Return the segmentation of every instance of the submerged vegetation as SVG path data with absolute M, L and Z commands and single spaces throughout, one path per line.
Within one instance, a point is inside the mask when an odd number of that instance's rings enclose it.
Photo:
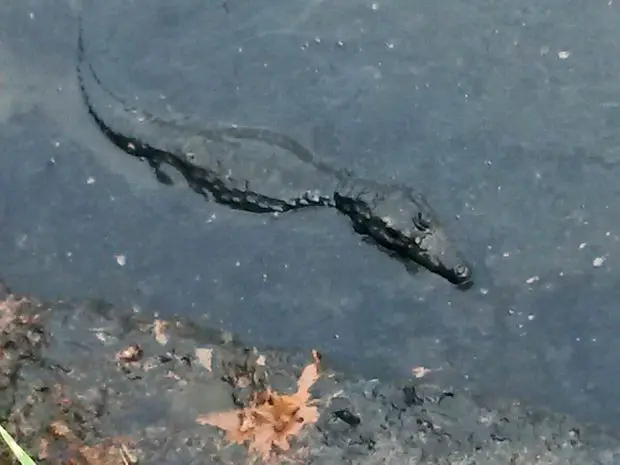
M 20 465 L 36 465 L 36 463 L 22 448 L 0 424 L 0 434 L 13 455 Z

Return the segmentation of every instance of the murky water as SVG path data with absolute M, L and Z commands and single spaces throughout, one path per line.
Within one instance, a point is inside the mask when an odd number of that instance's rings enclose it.
M 461 3 L 422 6 L 406 2 L 253 2 L 229 1 L 206 6 L 201 1 L 95 2 L 87 8 L 87 34 L 93 59 L 107 85 L 153 112 L 165 114 L 167 107 L 211 121 L 261 125 L 285 132 L 337 165 L 351 167 L 363 176 L 405 182 L 424 192 L 477 268 L 478 285 L 464 294 L 428 272 L 413 276 L 377 250 L 359 242 L 344 219 L 330 212 L 311 211 L 274 218 L 236 212 L 208 203 L 181 186 L 159 186 L 146 166 L 115 150 L 94 128 L 79 100 L 74 76 L 77 4 L 31 1 L 12 4 L 0 12 L 0 100 L 1 142 L 0 252 L 2 273 L 15 288 L 44 296 L 98 296 L 167 313 L 189 314 L 245 336 L 251 342 L 278 346 L 316 347 L 369 376 L 407 376 L 414 365 L 454 371 L 456 380 L 477 389 L 501 391 L 616 426 L 619 408 L 613 387 L 618 374 L 617 299 L 619 236 L 618 96 L 614 78 L 620 73 L 617 26 L 620 14 L 614 2 L 529 2 Z

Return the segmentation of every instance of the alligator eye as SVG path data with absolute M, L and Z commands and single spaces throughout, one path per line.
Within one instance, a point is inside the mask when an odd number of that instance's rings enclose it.
M 422 212 L 418 212 L 412 219 L 414 226 L 421 231 L 426 231 L 430 229 L 432 224 L 432 220 L 427 214 Z

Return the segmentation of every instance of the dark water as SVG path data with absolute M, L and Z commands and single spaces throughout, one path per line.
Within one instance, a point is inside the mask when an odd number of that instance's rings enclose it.
M 95 129 L 79 101 L 74 70 L 79 2 L 13 2 L 0 10 L 0 189 L 0 270 L 15 290 L 43 296 L 93 296 L 157 311 L 189 315 L 235 332 L 250 342 L 285 347 L 316 347 L 369 376 L 407 376 L 413 365 L 453 371 L 456 381 L 476 389 L 504 393 L 619 427 L 615 385 L 618 381 L 619 271 L 620 158 L 619 5 L 606 1 L 493 2 L 456 2 L 420 5 L 405 1 L 373 2 L 224 1 L 119 1 L 95 2 L 86 8 L 86 33 L 90 56 L 107 85 L 144 108 L 164 115 L 168 108 L 214 121 L 266 126 L 289 134 L 338 165 L 349 166 L 365 177 L 405 182 L 424 192 L 477 268 L 478 285 L 464 294 L 428 272 L 412 277 L 397 263 L 358 240 L 344 219 L 328 211 L 310 211 L 273 218 L 235 212 L 206 202 L 181 186 L 158 186 L 147 167 L 115 150 Z

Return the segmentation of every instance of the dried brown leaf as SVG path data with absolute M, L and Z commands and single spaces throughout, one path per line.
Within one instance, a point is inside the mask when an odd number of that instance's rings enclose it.
M 117 362 L 124 363 L 133 363 L 138 361 L 142 358 L 143 352 L 141 345 L 135 344 L 127 347 L 123 349 L 116 354 L 116 358 Z
M 168 341 L 168 337 L 165 332 L 165 330 L 169 324 L 168 322 L 162 320 L 156 319 L 154 322 L 153 333 L 155 338 L 158 343 L 162 345 L 166 345 Z
M 317 352 L 313 350 L 313 362 L 304 368 L 297 383 L 298 387 L 297 393 L 295 395 L 300 403 L 306 403 L 310 399 L 310 395 L 309 391 L 312 386 L 319 378 L 319 369 L 320 357 Z
M 243 410 L 230 410 L 232 411 L 217 412 L 201 415 L 197 418 L 197 423 L 203 425 L 211 425 L 222 429 L 227 432 L 240 431 L 243 420 Z
M 200 363 L 210 372 L 212 371 L 212 367 L 213 349 L 209 348 L 198 348 L 195 350 L 195 354 Z
M 266 460 L 271 458 L 275 449 L 281 451 L 288 451 L 290 447 L 289 438 L 298 435 L 306 424 L 316 423 L 319 416 L 317 406 L 309 405 L 310 399 L 309 390 L 319 377 L 319 365 L 320 357 L 317 352 L 313 351 L 313 362 L 304 367 L 297 383 L 298 387 L 297 392 L 293 394 L 279 394 L 268 388 L 263 392 L 255 393 L 249 407 L 230 411 L 220 412 L 197 416 L 197 423 L 215 426 L 225 431 L 228 440 L 240 444 L 249 441 L 249 451 Z
M 67 438 L 66 439 L 71 442 L 77 442 L 78 440 L 77 436 L 73 433 L 65 422 L 61 421 L 54 421 L 50 424 L 49 429 L 54 436 Z

